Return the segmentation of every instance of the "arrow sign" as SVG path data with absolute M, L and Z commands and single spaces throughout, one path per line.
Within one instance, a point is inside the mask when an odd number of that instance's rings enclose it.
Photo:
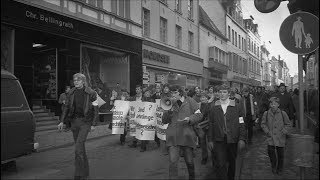
M 286 49 L 293 53 L 301 55 L 308 54 L 314 51 L 318 48 L 319 42 L 319 19 L 314 15 L 310 13 L 300 11 L 289 16 L 285 19 L 281 25 L 279 33 L 281 42 Z

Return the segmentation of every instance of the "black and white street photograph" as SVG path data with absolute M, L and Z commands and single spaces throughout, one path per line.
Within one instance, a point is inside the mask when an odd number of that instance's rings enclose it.
M 193 180 L 273 180 L 310 180 L 319 179 L 319 0 L 1 0 L 1 180 L 52 180 L 148 179 Z

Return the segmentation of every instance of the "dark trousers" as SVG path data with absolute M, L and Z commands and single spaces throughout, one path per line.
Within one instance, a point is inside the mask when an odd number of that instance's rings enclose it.
M 147 140 L 141 140 L 141 148 L 142 150 L 146 150 L 146 145 L 150 142 Z M 154 140 L 157 144 L 159 148 L 160 146 L 160 140 L 156 135 L 155 133 L 155 140 Z M 138 142 L 138 139 L 134 139 L 132 142 L 134 146 L 135 145 L 136 146 Z
M 236 161 L 237 153 L 237 143 L 227 143 L 226 138 L 225 141 L 216 141 L 214 146 L 215 162 L 215 170 L 218 179 L 228 179 L 233 180 L 235 176 Z
M 120 137 L 120 142 L 123 142 L 121 143 L 125 142 L 127 133 L 126 129 L 124 129 L 124 134 L 121 134 Z
M 192 147 L 182 146 L 170 146 L 169 148 L 168 146 L 169 154 L 169 179 L 178 179 L 178 164 L 180 156 L 180 152 L 181 150 L 184 155 L 184 158 L 186 165 L 188 169 L 189 177 L 189 179 L 195 179 L 195 172 L 193 154 L 193 149 Z
M 89 165 L 86 153 L 85 147 L 85 143 L 88 134 L 91 129 L 91 124 L 87 122 L 84 122 L 84 118 L 75 118 L 73 122 L 71 124 L 71 129 L 72 131 L 75 144 L 75 171 L 74 176 L 87 177 L 89 176 Z
M 252 120 L 252 115 L 247 115 L 245 118 L 246 126 L 248 134 L 248 141 L 251 142 L 253 134 L 253 126 L 254 122 Z
M 284 156 L 284 148 L 282 147 L 272 146 L 268 145 L 267 149 L 271 164 L 272 168 L 273 169 L 277 169 L 275 170 L 281 171 L 283 170 Z
M 202 159 L 206 159 L 208 158 L 208 154 L 207 139 L 208 129 L 203 129 L 203 133 L 199 139 L 200 139 L 200 143 L 202 154 Z

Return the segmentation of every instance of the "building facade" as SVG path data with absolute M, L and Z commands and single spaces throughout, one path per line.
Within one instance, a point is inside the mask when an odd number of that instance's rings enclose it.
M 160 0 L 158 1 L 141 1 L 143 31 L 142 35 L 144 39 L 142 48 L 143 54 L 143 67 L 144 79 L 143 84 L 148 85 L 157 83 L 162 84 L 168 83 L 171 84 L 178 84 L 186 88 L 189 88 L 202 85 L 203 63 L 202 59 L 199 56 L 199 31 L 198 8 L 199 4 L 198 0 L 178 0 L 174 1 L 168 0 Z
M 270 52 L 267 49 L 264 43 L 260 48 L 261 49 L 260 54 L 262 66 L 261 70 L 262 78 L 262 86 L 270 88 L 271 84 L 271 63 L 269 59 Z
M 89 86 L 102 89 L 113 88 L 118 84 L 123 88 L 128 90 L 133 94 L 135 90 L 135 85 L 142 83 L 142 36 L 141 3 L 137 1 L 109 0 L 66 0 L 62 1 L 40 0 L 5 0 L 1 2 L 1 36 L 5 38 L 1 40 L 3 45 L 1 51 L 10 53 L 3 59 L 7 64 L 8 69 L 12 72 L 19 78 L 30 105 L 32 106 L 33 102 L 38 102 L 56 111 L 58 95 L 64 92 L 65 86 L 69 85 L 73 86 L 72 74 L 82 71 L 87 77 Z M 25 74 L 30 74 L 30 76 L 25 76 Z
M 252 85 L 255 86 L 261 86 L 262 78 L 261 70 L 262 64 L 260 54 L 261 39 L 259 34 L 258 31 L 258 24 L 253 23 L 253 19 L 245 19 L 244 21 L 246 30 L 248 31 L 246 39 L 247 39 L 247 43 L 248 51 L 247 49 L 248 59 L 248 70 L 249 68 L 248 78 L 252 81 Z
M 221 84 L 227 81 L 228 64 L 227 53 L 227 39 L 212 20 L 202 6 L 200 4 L 199 9 L 199 24 L 200 32 L 199 30 L 200 42 L 200 56 L 203 61 L 203 80 L 204 84 L 203 88 L 209 85 L 213 85 L 213 86 Z M 204 5 L 208 8 L 212 8 L 216 7 L 216 3 L 219 3 L 222 10 L 222 6 L 219 1 L 207 1 Z M 223 14 L 220 16 L 225 17 Z
M 247 31 L 245 28 L 242 14 L 242 10 L 240 4 L 240 0 L 236 0 L 234 1 L 221 1 L 223 6 L 227 12 L 226 17 L 226 37 L 229 39 L 227 43 L 228 59 L 229 60 L 228 64 L 229 68 L 228 70 L 227 79 L 231 87 L 236 88 L 241 91 L 243 87 L 251 85 L 252 83 L 248 77 L 248 65 L 246 40 L 247 35 Z

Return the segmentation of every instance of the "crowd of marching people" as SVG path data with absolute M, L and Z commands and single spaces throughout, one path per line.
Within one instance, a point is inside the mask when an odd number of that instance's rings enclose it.
M 288 134 L 290 128 L 296 126 L 296 122 L 299 115 L 298 111 L 297 98 L 298 93 L 296 89 L 292 93 L 287 91 L 285 84 L 281 83 L 274 91 L 270 91 L 262 87 L 244 87 L 240 90 L 236 88 L 231 88 L 225 84 L 214 86 L 210 86 L 204 89 L 197 87 L 191 89 L 187 89 L 178 85 L 158 84 L 151 86 L 147 86 L 137 85 L 135 89 L 135 95 L 130 97 L 126 90 L 118 88 L 111 91 L 109 96 L 106 92 L 96 89 L 93 90 L 85 85 L 85 77 L 81 74 L 77 74 L 73 77 L 77 88 L 68 89 L 71 93 L 71 99 L 69 95 L 67 101 L 73 103 L 67 103 L 63 107 L 63 112 L 59 129 L 68 122 L 66 117 L 71 118 L 71 129 L 74 135 L 76 144 L 76 176 L 87 177 L 89 173 L 87 161 L 84 148 L 84 142 L 89 129 L 89 125 L 84 131 L 82 128 L 88 121 L 91 126 L 96 124 L 95 115 L 98 110 L 96 100 L 98 95 L 107 101 L 106 106 L 111 107 L 111 111 L 116 100 L 147 102 L 156 102 L 156 99 L 167 99 L 171 105 L 169 109 L 164 110 L 162 118 L 162 122 L 168 125 L 166 132 L 166 141 L 160 140 L 156 134 L 154 140 L 158 147 L 163 147 L 162 153 L 169 156 L 169 179 L 176 179 L 178 176 L 178 162 L 180 157 L 184 158 L 189 174 L 189 179 L 195 179 L 194 149 L 200 148 L 201 152 L 201 165 L 207 164 L 208 159 L 211 155 L 213 165 L 218 178 L 229 179 L 234 179 L 235 175 L 237 153 L 241 152 L 245 146 L 250 146 L 252 143 L 253 131 L 253 126 L 257 126 L 262 131 L 266 134 L 268 143 L 267 151 L 270 158 L 273 173 L 278 174 L 282 174 L 285 140 L 285 135 Z M 128 146 L 136 149 L 140 140 L 140 152 L 147 151 L 148 141 L 134 138 Z M 129 122 L 127 115 L 125 132 L 120 135 L 120 144 L 125 145 Z M 88 98 L 92 104 L 82 105 L 88 102 Z M 101 105 L 100 109 L 105 108 Z M 112 128 L 111 123 L 109 128 Z

